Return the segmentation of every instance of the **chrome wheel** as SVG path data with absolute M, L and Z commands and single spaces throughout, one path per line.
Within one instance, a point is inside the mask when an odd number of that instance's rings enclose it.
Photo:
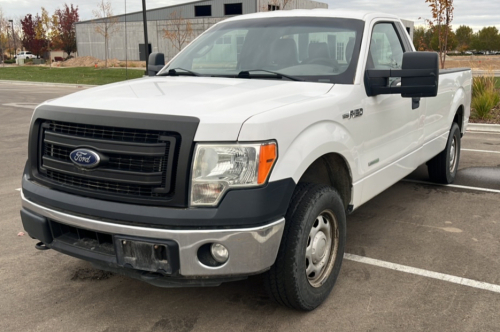
M 458 153 L 457 142 L 456 137 L 453 137 L 452 143 L 450 149 L 450 164 L 449 162 L 450 172 L 453 173 L 454 172 L 457 162 L 458 157 Z
M 306 264 L 306 275 L 311 286 L 316 287 L 321 287 L 328 278 L 332 271 L 338 250 L 339 238 L 338 223 L 333 214 L 330 210 L 325 210 L 317 217 L 310 231 L 307 243 L 305 256 Z

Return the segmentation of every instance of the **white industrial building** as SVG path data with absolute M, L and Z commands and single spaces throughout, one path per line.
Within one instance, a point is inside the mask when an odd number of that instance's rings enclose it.
M 281 10 L 282 4 L 286 1 L 280 0 L 215 0 L 193 1 L 188 3 L 147 10 L 147 20 L 148 40 L 152 52 L 163 52 L 168 60 L 178 52 L 169 40 L 164 37 L 165 31 L 172 27 L 171 15 L 174 13 L 185 22 L 189 22 L 192 29 L 192 33 L 185 45 L 213 25 L 232 16 L 272 10 Z M 114 32 L 109 38 L 108 45 L 109 49 L 108 57 L 123 60 L 145 60 L 144 54 L 140 54 L 140 44 L 144 52 L 143 12 L 136 12 L 123 15 L 115 16 Z M 96 20 L 89 20 L 76 23 L 76 31 L 78 56 L 92 56 L 100 59 L 104 59 L 105 42 L 104 37 L 96 32 Z M 303 9 L 328 8 L 328 4 L 309 0 L 289 0 L 284 9 Z
M 189 23 L 192 33 L 182 46 L 186 46 L 189 42 L 213 25 L 232 16 L 265 11 L 278 10 L 328 8 L 326 3 L 308 0 L 202 0 L 148 10 L 147 19 L 148 40 L 151 52 L 161 52 L 165 54 L 167 60 L 173 57 L 178 51 L 169 39 L 165 38 L 165 30 L 173 30 L 173 24 L 172 15 L 182 18 L 184 29 Z M 143 12 L 135 12 L 113 17 L 111 21 L 115 23 L 108 41 L 108 57 L 111 59 L 115 58 L 119 60 L 145 60 L 143 17 Z M 76 31 L 78 56 L 91 56 L 101 59 L 105 59 L 105 41 L 103 36 L 96 32 L 96 25 L 101 21 L 95 20 L 89 20 L 76 23 Z M 403 21 L 410 34 L 413 35 L 413 22 Z

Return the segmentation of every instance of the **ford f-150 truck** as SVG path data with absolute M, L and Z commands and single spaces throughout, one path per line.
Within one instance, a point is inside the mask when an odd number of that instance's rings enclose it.
M 38 240 L 37 249 L 52 249 L 90 262 L 97 268 L 127 275 L 162 287 L 211 286 L 261 273 L 271 297 L 283 305 L 302 310 L 313 310 L 330 294 L 340 270 L 346 241 L 346 215 L 414 171 L 420 165 L 427 163 L 430 180 L 451 184 L 458 170 L 461 137 L 466 131 L 470 113 L 472 75 L 470 69 L 439 70 L 437 53 L 416 52 L 402 22 L 393 15 L 329 10 L 296 10 L 238 16 L 214 25 L 165 65 L 163 53 L 150 54 L 149 77 L 89 89 L 41 104 L 35 109 L 30 128 L 28 159 L 22 181 L 22 221 L 27 234 Z

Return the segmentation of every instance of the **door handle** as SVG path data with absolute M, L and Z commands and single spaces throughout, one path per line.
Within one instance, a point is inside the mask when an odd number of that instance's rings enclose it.
M 421 98 L 419 97 L 416 97 L 412 98 L 412 110 L 418 109 L 420 106 L 420 102 Z

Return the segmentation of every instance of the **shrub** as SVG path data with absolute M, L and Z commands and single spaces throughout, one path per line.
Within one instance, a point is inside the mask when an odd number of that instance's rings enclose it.
M 495 78 L 492 74 L 491 76 L 486 76 L 474 77 L 473 81 L 472 94 L 473 98 L 481 95 L 486 91 L 494 91 L 496 88 L 496 82 Z
M 474 110 L 474 117 L 481 119 L 487 119 L 490 117 L 490 113 L 493 108 L 499 104 L 500 100 L 500 96 L 498 92 L 494 89 L 490 90 L 485 90 L 480 94 L 473 97 L 472 103 L 472 107 Z

